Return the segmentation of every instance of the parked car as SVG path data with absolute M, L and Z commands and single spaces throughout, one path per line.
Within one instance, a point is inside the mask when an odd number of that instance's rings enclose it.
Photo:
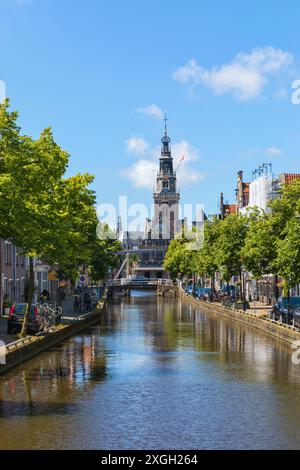
M 196 286 L 194 290 L 194 296 L 198 298 L 199 299 L 203 299 L 203 298 L 208 296 L 210 294 L 207 292 L 207 288 L 199 286 Z
M 21 331 L 23 323 L 26 310 L 26 303 L 17 303 L 12 305 L 7 322 L 7 334 L 18 333 Z M 39 305 L 32 305 L 30 310 L 29 315 L 27 330 L 30 333 L 35 334 L 40 332 L 44 330 L 45 320 L 38 306 Z
M 211 289 L 209 288 L 199 286 L 195 286 L 192 284 L 187 284 L 185 288 L 185 291 L 187 294 L 195 296 L 196 298 L 200 298 L 207 297 L 210 295 L 211 291 Z
M 283 295 L 273 307 L 271 311 L 271 318 L 275 319 L 275 320 L 283 322 L 283 323 L 292 324 L 294 317 L 296 321 L 300 323 L 299 315 L 300 303 L 300 296 L 283 297 Z
M 212 292 L 211 288 L 205 287 L 203 288 L 204 290 L 205 295 L 209 296 L 209 294 L 210 296 Z
M 221 289 L 221 293 L 222 292 L 229 295 L 232 299 L 233 298 L 236 296 L 236 286 L 234 285 L 223 285 Z
M 206 287 L 195 286 L 195 296 L 200 299 L 201 298 L 208 298 L 211 294 L 211 289 Z
M 190 295 L 192 295 L 193 291 L 193 286 L 192 284 L 188 284 L 187 286 L 186 284 L 185 291 L 186 293 Z
M 203 287 L 197 286 L 195 286 L 194 291 L 194 296 L 197 298 L 201 298 L 204 294 L 204 292 Z

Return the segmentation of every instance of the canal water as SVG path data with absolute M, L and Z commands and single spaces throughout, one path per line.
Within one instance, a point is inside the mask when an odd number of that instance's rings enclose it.
M 17 368 L 0 378 L 0 449 L 229 449 L 300 449 L 300 366 L 291 364 L 292 349 L 258 330 L 201 312 L 201 309 L 175 299 L 158 299 L 147 292 L 135 292 L 131 299 L 113 303 L 108 306 L 101 324 L 90 329 Z

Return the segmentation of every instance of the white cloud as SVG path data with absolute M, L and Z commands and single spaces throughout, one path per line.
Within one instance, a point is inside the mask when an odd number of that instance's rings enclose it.
M 182 141 L 175 143 L 172 147 L 172 154 L 175 163 L 179 161 L 182 157 L 183 156 L 185 157 L 183 163 L 187 163 L 188 162 L 197 160 L 199 157 L 199 150 L 191 145 L 188 141 L 184 140 L 180 140 Z
M 216 66 L 209 70 L 200 66 L 195 59 L 191 59 L 186 65 L 177 69 L 173 75 L 173 79 L 182 83 L 189 84 L 196 86 L 201 84 L 211 88 L 216 95 L 221 95 L 227 93 L 231 93 L 237 98 L 242 101 L 246 101 L 258 97 L 268 82 L 270 77 L 276 73 L 288 68 L 293 62 L 293 57 L 291 53 L 268 46 L 266 47 L 253 49 L 250 53 L 239 52 L 231 62 Z
M 135 155 L 140 156 L 144 155 L 147 151 L 149 147 L 149 143 L 144 139 L 142 137 L 134 136 L 133 136 L 126 141 L 127 149 L 127 153 Z
M 122 175 L 131 181 L 133 185 L 139 188 L 145 188 L 152 189 L 155 183 L 155 177 L 157 170 L 157 163 L 152 160 L 146 160 L 142 159 L 134 163 L 131 167 L 120 171 Z
M 173 158 L 174 170 L 178 169 L 177 174 L 177 178 L 179 187 L 196 183 L 205 177 L 204 175 L 191 166 L 191 162 L 195 162 L 199 157 L 199 151 L 186 140 L 182 140 L 173 144 L 171 149 Z M 121 171 L 121 175 L 128 179 L 137 187 L 151 189 L 155 186 L 157 173 L 159 164 L 160 147 L 149 148 L 147 152 L 147 157 L 139 160 L 129 167 Z M 184 158 L 181 162 L 182 156 Z
M 178 186 L 184 186 L 196 183 L 205 177 L 203 174 L 199 172 L 189 164 L 199 159 L 199 150 L 191 145 L 187 140 L 183 140 L 176 143 L 172 146 L 172 155 L 174 159 L 174 169 L 178 168 L 177 174 Z M 181 157 L 185 157 L 183 161 L 179 161 L 183 158 Z
M 138 108 L 136 111 L 139 113 L 147 115 L 153 117 L 157 119 L 163 119 L 164 115 L 164 114 L 160 107 L 155 104 L 152 104 L 148 106 L 143 108 Z
M 283 156 L 284 154 L 284 153 L 280 148 L 272 147 L 268 147 L 270 148 L 266 148 L 265 151 L 268 155 L 273 156 Z

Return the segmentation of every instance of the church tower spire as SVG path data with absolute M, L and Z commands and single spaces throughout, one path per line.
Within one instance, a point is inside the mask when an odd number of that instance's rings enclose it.
M 173 159 L 171 154 L 170 141 L 171 141 L 167 130 L 167 118 L 166 114 L 164 118 L 165 124 L 165 130 L 164 135 L 161 140 L 162 144 L 161 153 L 159 160 L 159 170 L 157 174 L 156 189 L 153 195 L 155 211 L 155 217 L 157 226 L 159 226 L 160 233 L 167 231 L 170 235 L 166 238 L 173 239 L 176 232 L 178 221 L 178 205 L 180 197 L 179 193 L 177 191 L 177 179 L 173 167 Z
M 167 122 L 168 120 L 166 112 L 164 117 L 165 127 L 165 136 L 167 136 Z
M 160 159 L 159 160 L 159 171 L 157 177 L 157 192 L 163 193 L 169 192 L 176 193 L 176 175 L 173 168 L 173 159 L 171 153 L 170 143 L 170 139 L 167 132 L 167 119 L 166 114 L 164 119 L 165 123 L 165 131 L 164 135 L 161 140 L 162 143 Z
M 164 118 L 165 124 L 165 131 L 164 135 L 161 140 L 162 144 L 161 155 L 165 157 L 171 157 L 171 153 L 169 143 L 170 145 L 170 139 L 167 132 L 167 123 L 168 119 L 166 113 Z

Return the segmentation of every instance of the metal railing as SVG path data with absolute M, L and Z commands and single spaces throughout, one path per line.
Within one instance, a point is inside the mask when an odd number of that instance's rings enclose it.
M 143 279 L 138 279 L 127 277 L 129 278 L 125 278 L 117 279 L 112 280 L 108 283 L 109 287 L 123 286 L 130 285 L 153 285 L 157 286 L 162 285 L 173 285 L 173 281 L 169 279 L 159 279 L 155 278 Z

